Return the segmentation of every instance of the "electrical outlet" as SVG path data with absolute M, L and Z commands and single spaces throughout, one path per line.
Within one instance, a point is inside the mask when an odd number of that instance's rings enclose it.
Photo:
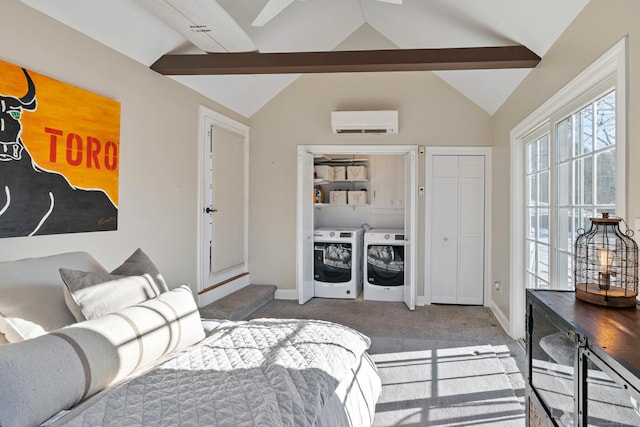
M 499 281 L 494 281 L 494 286 L 495 290 L 499 292 L 499 294 L 503 295 L 503 286 L 501 282 Z

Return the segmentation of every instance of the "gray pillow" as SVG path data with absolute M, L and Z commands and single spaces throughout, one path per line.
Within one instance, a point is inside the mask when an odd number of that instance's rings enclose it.
M 164 279 L 154 264 L 148 256 L 139 247 L 128 259 L 124 261 L 122 265 L 113 270 L 110 274 L 117 275 L 128 275 L 126 276 L 147 274 L 151 275 L 157 286 L 162 293 L 168 291 L 168 287 Z
M 63 290 L 65 303 L 77 321 L 81 321 L 99 318 L 107 314 L 155 297 L 169 289 L 162 276 L 151 260 L 139 247 L 122 265 L 118 267 L 109 274 L 88 272 L 63 268 L 59 269 L 64 285 Z
M 70 408 L 80 401 L 85 389 L 85 376 L 82 361 L 73 347 L 60 337 L 50 333 L 19 342 L 0 346 L 0 398 L 2 402 L 0 406 L 0 425 L 8 427 L 33 425 L 37 426 L 61 410 Z
M 183 285 L 158 297 L 97 319 L 71 325 L 48 334 L 14 344 L 0 346 L 0 425 L 4 427 L 38 425 L 63 409 L 68 409 L 84 399 L 148 366 L 166 355 L 201 341 L 205 336 L 192 293 L 188 285 Z
M 62 289 L 64 285 L 58 271 L 60 267 L 99 273 L 107 273 L 106 269 L 91 255 L 85 252 L 70 252 L 47 256 L 0 262 L 0 333 L 5 334 L 7 340 L 13 343 L 38 336 L 70 324 L 76 321 L 65 303 Z

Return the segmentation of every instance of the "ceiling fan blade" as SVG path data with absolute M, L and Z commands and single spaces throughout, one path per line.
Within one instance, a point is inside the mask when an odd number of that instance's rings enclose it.
M 133 0 L 138 4 L 183 36 L 198 48 L 206 52 L 245 52 L 258 50 L 253 42 L 232 17 L 214 0 L 199 2 L 191 0 Z
M 377 0 L 379 1 L 389 3 L 401 5 L 403 2 L 403 0 Z
M 268 2 L 251 24 L 253 26 L 259 27 L 264 25 L 276 16 L 281 12 L 296 0 L 269 0 Z

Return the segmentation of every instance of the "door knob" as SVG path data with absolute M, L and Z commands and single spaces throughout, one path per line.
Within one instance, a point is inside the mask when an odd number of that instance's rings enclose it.
M 207 207 L 204 212 L 208 214 L 217 212 L 217 209 L 212 209 L 211 207 Z

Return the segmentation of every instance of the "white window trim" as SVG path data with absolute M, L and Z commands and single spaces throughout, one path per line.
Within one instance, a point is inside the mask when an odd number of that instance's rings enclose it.
M 525 336 L 524 221 L 524 146 L 521 140 L 531 131 L 548 122 L 549 118 L 606 78 L 615 73 L 616 83 L 616 147 L 618 175 L 617 188 L 625 189 L 618 194 L 617 211 L 626 214 L 626 182 L 627 98 L 627 38 L 625 37 L 594 62 L 510 131 L 511 167 L 511 180 L 510 193 L 511 197 L 510 218 L 511 223 L 510 260 L 510 275 L 509 334 L 514 338 L 521 338 Z

